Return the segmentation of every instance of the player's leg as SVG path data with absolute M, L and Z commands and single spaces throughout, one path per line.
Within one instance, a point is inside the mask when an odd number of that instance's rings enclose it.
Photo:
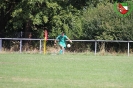
M 64 54 L 66 45 L 65 43 L 61 43 L 59 44 L 60 48 L 60 54 Z
M 63 48 L 60 44 L 59 47 L 60 45 L 60 49 L 59 53 L 61 54 L 65 53 L 63 52 Z
M 62 50 L 63 55 L 65 53 L 65 49 L 63 45 Z
M 66 44 L 64 43 L 63 42 L 62 47 L 63 55 L 65 52 Z
M 60 54 L 64 54 L 65 52 L 65 47 L 60 45 Z

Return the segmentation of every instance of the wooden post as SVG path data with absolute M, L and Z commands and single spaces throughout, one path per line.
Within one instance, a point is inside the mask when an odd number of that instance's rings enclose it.
M 2 39 L 0 39 L 0 51 L 2 51 Z

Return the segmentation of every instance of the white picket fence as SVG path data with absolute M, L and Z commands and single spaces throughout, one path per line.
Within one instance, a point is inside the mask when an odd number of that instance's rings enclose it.
M 128 49 L 127 54 L 129 57 L 130 53 L 130 43 L 133 43 L 133 41 L 128 41 L 114 40 L 71 40 L 74 42 L 94 42 L 95 44 L 95 51 L 94 49 L 95 53 L 94 51 L 95 56 L 97 53 L 97 43 L 100 42 L 110 42 L 123 43 L 121 42 L 127 43 L 127 51 Z M 41 54 L 42 52 L 42 41 L 44 41 L 44 39 L 36 39 L 22 38 L 0 38 L 0 51 L 2 51 L 2 40 L 15 40 L 20 41 L 20 45 L 19 50 L 20 54 L 22 51 L 22 44 L 23 40 L 29 40 L 40 41 L 39 50 Z M 48 39 L 48 41 L 54 41 L 54 39 Z

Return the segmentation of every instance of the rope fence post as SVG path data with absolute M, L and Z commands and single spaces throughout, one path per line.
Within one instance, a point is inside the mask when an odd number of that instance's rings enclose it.
M 0 39 L 0 51 L 2 51 L 2 39 Z
M 22 53 L 22 39 L 20 39 L 20 53 Z
M 40 38 L 40 49 L 39 50 L 41 55 L 41 49 L 42 45 L 41 41 L 42 42 Z
M 95 56 L 97 52 L 97 41 L 95 41 Z
M 128 41 L 128 57 L 130 54 L 130 45 Z

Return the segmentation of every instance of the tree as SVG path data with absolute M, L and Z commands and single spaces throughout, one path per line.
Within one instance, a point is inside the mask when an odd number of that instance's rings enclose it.
M 9 1 L 11 0 L 1 0 L 0 3 L 1 3 L 0 6 L 0 22 L 1 28 L 0 33 L 0 37 L 4 37 L 5 36 L 7 32 L 10 32 L 10 30 L 11 29 L 7 28 L 7 25 L 11 25 L 9 24 L 9 20 L 13 19 L 12 18 L 11 15 L 13 11 L 15 6 L 19 4 L 18 3 L 21 1 L 19 0 L 16 1 L 16 0 Z M 9 31 L 7 31 L 5 30 L 8 29 Z M 5 34 L 5 32 L 6 32 L 6 33 Z
M 86 39 L 88 35 L 88 39 L 94 39 L 98 40 L 96 39 L 105 40 L 127 40 L 132 39 L 132 36 L 129 36 L 130 33 L 132 33 L 131 27 L 132 29 L 132 23 L 131 25 L 132 20 L 131 20 L 133 16 L 131 13 L 131 15 L 126 17 L 127 18 L 122 18 L 115 13 L 113 8 L 113 4 L 109 3 L 106 4 L 100 3 L 96 6 L 98 7 L 88 8 L 88 9 L 84 11 L 84 15 L 85 19 L 84 24 L 84 31 L 86 35 L 85 34 Z

